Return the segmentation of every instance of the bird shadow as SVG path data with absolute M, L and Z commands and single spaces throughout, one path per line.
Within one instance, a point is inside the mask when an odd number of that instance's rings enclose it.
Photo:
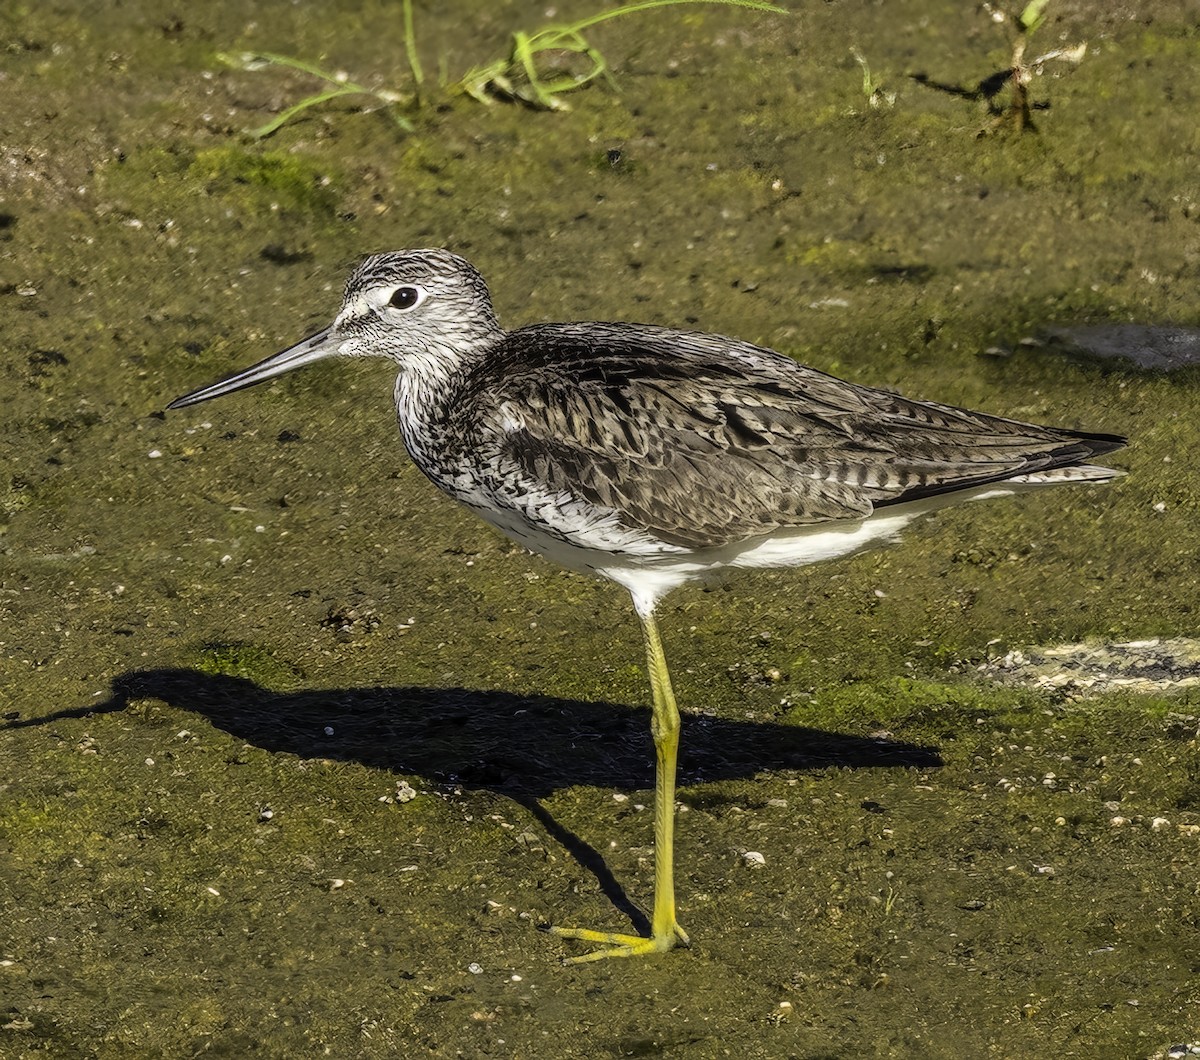
M 654 786 L 649 707 L 465 688 L 361 687 L 275 692 L 244 678 L 181 668 L 129 671 L 114 679 L 108 701 L 0 725 L 0 729 L 24 727 L 122 710 L 137 700 L 154 699 L 207 718 L 216 728 L 266 751 L 351 762 L 511 796 L 544 797 L 560 789 L 580 785 L 634 789 Z M 853 736 L 773 721 L 732 719 L 685 712 L 679 763 L 679 787 L 743 777 L 762 771 L 854 767 L 937 767 L 942 760 L 933 748 L 882 737 Z
M 9 719 L 0 731 L 125 710 L 139 700 L 152 699 L 201 716 L 235 738 L 271 752 L 358 763 L 374 768 L 423 776 L 435 784 L 485 790 L 510 798 L 525 807 L 579 864 L 594 875 L 605 894 L 643 932 L 648 927 L 644 915 L 629 901 L 599 852 L 554 819 L 539 801 L 559 789 L 576 786 L 636 789 L 654 786 L 654 759 L 649 731 L 649 709 L 614 703 L 461 688 L 362 687 L 276 692 L 243 678 L 180 668 L 129 671 L 114 679 L 108 701 L 28 719 Z M 938 767 L 943 761 L 933 748 L 887 738 L 852 736 L 779 722 L 739 720 L 689 713 L 684 716 L 678 780 L 680 788 L 776 770 L 807 770 L 834 767 Z

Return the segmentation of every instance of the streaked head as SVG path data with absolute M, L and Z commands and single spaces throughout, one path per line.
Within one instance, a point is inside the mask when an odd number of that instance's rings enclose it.
M 493 311 L 489 291 L 480 273 L 466 260 L 440 248 L 376 254 L 362 260 L 352 272 L 346 284 L 341 307 L 332 325 L 284 351 L 241 371 L 174 400 L 166 407 L 179 408 L 242 389 L 330 356 L 383 356 L 393 358 L 403 370 L 449 371 L 465 354 L 498 341 L 503 335 Z

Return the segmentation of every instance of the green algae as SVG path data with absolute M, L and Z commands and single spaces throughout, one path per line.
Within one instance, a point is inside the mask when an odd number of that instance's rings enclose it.
M 293 682 L 304 675 L 294 667 L 276 659 L 269 649 L 252 644 L 230 643 L 205 645 L 198 653 L 193 664 L 199 672 L 214 675 L 223 675 L 244 678 L 264 687 L 275 687 L 284 682 Z
M 310 213 L 327 214 L 333 211 L 338 200 L 337 191 L 331 187 L 329 178 L 310 163 L 295 155 L 271 151 L 261 152 L 233 147 L 221 147 L 199 151 L 188 167 L 188 178 L 200 181 L 208 193 L 226 189 L 232 184 L 245 186 L 269 203 L 279 201 Z
M 135 209 L 151 196 L 158 204 L 166 200 L 179 207 L 198 195 L 236 204 L 240 209 L 291 210 L 320 219 L 334 213 L 340 198 L 335 181 L 321 168 L 297 155 L 279 151 L 266 151 L 233 145 L 192 150 L 176 144 L 170 147 L 149 147 L 125 157 L 120 165 L 107 171 L 106 190 L 112 195 L 128 199 L 127 209 Z

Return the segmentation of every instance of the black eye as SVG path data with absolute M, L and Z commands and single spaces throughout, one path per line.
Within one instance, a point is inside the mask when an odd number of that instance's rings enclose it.
M 400 310 L 405 310 L 413 307 L 420 301 L 422 292 L 418 288 L 411 286 L 398 287 L 389 300 L 387 305 Z

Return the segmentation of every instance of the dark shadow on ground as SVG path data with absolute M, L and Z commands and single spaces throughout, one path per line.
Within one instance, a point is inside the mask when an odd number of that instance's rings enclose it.
M 636 932 L 648 933 L 649 923 L 607 867 L 600 852 L 556 820 L 538 801 L 556 790 L 577 785 L 633 789 L 653 787 L 654 762 L 648 708 L 457 688 L 351 688 L 278 693 L 241 678 L 185 669 L 131 671 L 114 679 L 111 697 L 105 702 L 28 719 L 6 714 L 1 731 L 120 711 L 141 700 L 153 699 L 202 716 L 237 739 L 267 750 L 288 752 L 299 756 L 358 762 L 370 767 L 420 775 L 437 784 L 458 785 L 499 793 L 523 806 L 590 873 L 613 904 L 628 916 Z M 799 726 L 685 714 L 679 768 L 679 786 L 748 776 L 760 771 L 838 767 L 938 767 L 942 759 L 933 749 L 900 741 L 844 735 Z
M 185 669 L 132 671 L 115 678 L 108 702 L 28 720 L 10 719 L 0 730 L 125 709 L 131 701 L 152 698 L 205 717 L 230 735 L 269 751 L 285 751 L 300 756 L 349 761 L 514 796 L 541 797 L 573 785 L 642 789 L 654 785 L 648 708 L 457 688 L 392 687 L 273 692 L 245 679 Z M 752 775 L 760 771 L 833 767 L 938 766 L 942 760 L 932 748 L 899 741 L 837 734 L 793 725 L 685 714 L 679 767 L 680 786 Z

